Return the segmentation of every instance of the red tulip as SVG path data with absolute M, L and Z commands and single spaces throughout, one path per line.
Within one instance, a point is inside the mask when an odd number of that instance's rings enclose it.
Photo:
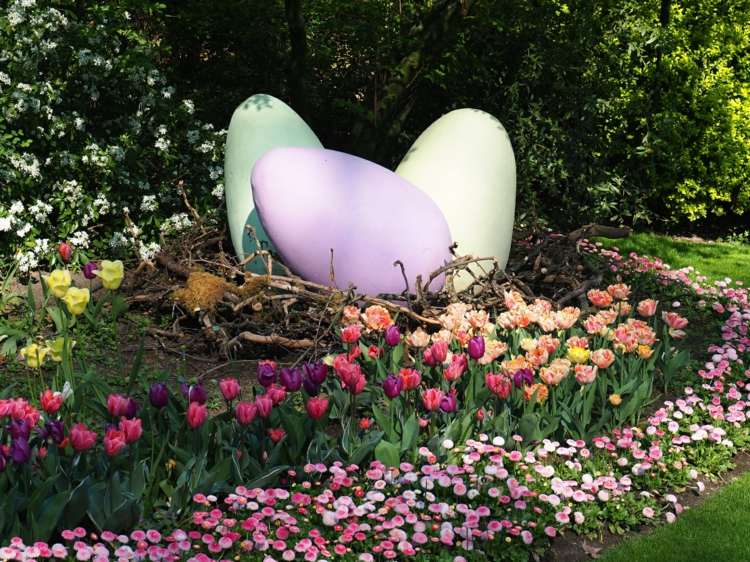
M 273 442 L 278 443 L 286 434 L 285 430 L 281 428 L 274 428 L 268 430 L 268 434 Z
M 365 431 L 371 428 L 372 422 L 371 418 L 362 418 L 358 421 L 358 425 L 361 430 Z
M 226 401 L 231 402 L 240 396 L 241 388 L 239 383 L 236 378 L 224 378 L 219 383 L 219 387 L 222 395 Z
M 86 425 L 82 423 L 78 423 L 71 428 L 70 433 L 70 441 L 74 449 L 79 452 L 87 450 L 94 446 L 97 436 L 95 432 L 88 429 Z
M 321 418 L 325 414 L 327 410 L 329 405 L 329 401 L 327 397 L 320 395 L 322 396 L 313 397 L 308 400 L 306 404 L 306 409 L 308 414 L 311 418 L 316 420 Z
M 510 378 L 502 374 L 496 374 L 489 372 L 485 376 L 485 382 L 488 388 L 499 398 L 504 400 L 508 398 L 512 389 L 513 384 Z
M 421 376 L 419 372 L 413 369 L 408 368 L 404 368 L 400 370 L 399 375 L 403 383 L 403 389 L 407 391 L 412 390 L 418 387 L 421 381 Z
M 439 389 L 435 388 L 431 388 L 426 390 L 422 394 L 422 400 L 423 404 L 427 410 L 432 411 L 436 411 L 440 406 L 440 402 L 443 396 L 443 392 Z
M 269 416 L 273 406 L 273 402 L 271 398 L 267 395 L 261 395 L 256 397 L 255 404 L 257 408 L 258 416 L 259 414 L 262 418 L 266 418 Z
M 72 247 L 66 242 L 61 242 L 58 248 L 58 252 L 61 259 L 64 263 L 68 263 L 70 261 L 72 254 Z
M 104 445 L 106 454 L 111 457 L 116 455 L 124 449 L 127 443 L 125 435 L 122 431 L 112 428 L 106 431 L 104 439 Z
M 286 397 L 286 391 L 281 385 L 274 384 L 266 390 L 266 394 L 272 401 L 274 406 L 284 401 Z
M 341 338 L 343 342 L 351 344 L 356 343 L 359 339 L 361 335 L 361 327 L 357 324 L 352 324 L 342 329 L 341 334 Z
M 239 402 L 236 407 L 235 412 L 235 416 L 239 424 L 245 426 L 249 425 L 257 415 L 258 409 L 255 403 L 249 402 Z
M 48 389 L 41 394 L 40 398 L 41 406 L 46 413 L 53 416 L 61 407 L 64 401 L 63 393 L 53 391 Z
M 120 421 L 119 426 L 120 431 L 124 434 L 126 442 L 129 444 L 136 442 L 142 435 L 142 422 L 140 418 L 127 419 L 123 417 Z
M 196 429 L 203 425 L 207 418 L 207 408 L 204 404 L 200 404 L 197 402 L 191 402 L 188 407 L 187 414 L 187 419 L 189 427 L 193 429 Z

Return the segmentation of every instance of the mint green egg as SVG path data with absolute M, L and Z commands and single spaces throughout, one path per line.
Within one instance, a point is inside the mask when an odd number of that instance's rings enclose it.
M 236 254 L 240 260 L 256 251 L 256 245 L 245 227 L 250 224 L 254 229 L 263 249 L 274 249 L 259 220 L 254 204 L 250 179 L 254 165 L 268 150 L 281 147 L 299 147 L 322 148 L 322 144 L 312 130 L 292 108 L 277 98 L 264 94 L 256 94 L 247 99 L 235 109 L 229 125 L 225 151 L 225 193 L 230 234 Z M 254 273 L 267 273 L 263 259 L 257 257 L 245 266 Z

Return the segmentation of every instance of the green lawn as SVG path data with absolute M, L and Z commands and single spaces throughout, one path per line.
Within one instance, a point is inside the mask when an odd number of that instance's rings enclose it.
M 629 540 L 605 554 L 600 559 L 605 562 L 747 562 L 750 558 L 750 472 L 738 479 L 695 508 L 687 511 L 679 516 L 676 523 L 658 528 L 650 535 Z
M 750 245 L 738 243 L 696 242 L 676 239 L 666 236 L 648 233 L 639 233 L 623 239 L 613 239 L 597 238 L 596 241 L 600 241 L 608 247 L 616 246 L 625 255 L 633 250 L 642 255 L 657 256 L 675 268 L 679 268 L 692 265 L 702 274 L 713 280 L 722 279 L 728 276 L 734 279 L 743 281 L 746 285 L 750 284 Z

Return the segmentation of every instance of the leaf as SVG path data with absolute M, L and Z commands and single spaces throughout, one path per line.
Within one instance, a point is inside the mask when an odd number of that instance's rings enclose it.
M 412 414 L 405 422 L 402 428 L 401 447 L 401 451 L 406 451 L 414 449 L 416 446 L 419 430 L 418 422 L 415 414 Z
M 35 536 L 35 540 L 46 540 L 51 537 L 52 533 L 61 521 L 61 516 L 68 502 L 70 496 L 68 490 L 58 493 L 48 498 L 42 505 L 40 513 L 36 514 L 35 520 L 36 524 L 34 530 Z
M 117 319 L 120 315 L 128 309 L 128 306 L 124 298 L 121 294 L 117 293 L 112 299 L 111 308 L 113 320 Z
M 64 328 L 63 318 L 63 314 L 61 309 L 57 306 L 47 306 L 46 310 L 48 314 L 53 321 L 55 325 L 57 332 L 62 332 Z
M 400 451 L 398 445 L 382 439 L 375 448 L 375 458 L 387 466 L 391 467 L 398 466 L 400 459 Z
M 368 434 L 365 439 L 354 452 L 350 455 L 349 460 L 352 464 L 361 465 L 366 457 L 374 450 L 376 446 L 382 439 L 384 435 L 382 431 L 376 431 Z

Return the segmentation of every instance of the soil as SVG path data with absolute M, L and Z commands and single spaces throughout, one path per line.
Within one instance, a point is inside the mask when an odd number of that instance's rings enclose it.
M 601 540 L 594 540 L 569 532 L 553 541 L 551 550 L 543 558 L 544 562 L 578 562 L 598 558 L 607 550 L 616 547 L 623 542 L 632 538 L 640 536 L 646 536 L 656 529 L 652 526 L 643 526 L 639 530 L 623 535 L 616 535 L 604 530 Z M 741 452 L 733 458 L 734 468 L 714 480 L 704 478 L 705 490 L 700 494 L 690 490 L 676 495 L 680 503 L 687 509 L 695 508 L 708 499 L 719 490 L 750 470 L 750 452 Z

